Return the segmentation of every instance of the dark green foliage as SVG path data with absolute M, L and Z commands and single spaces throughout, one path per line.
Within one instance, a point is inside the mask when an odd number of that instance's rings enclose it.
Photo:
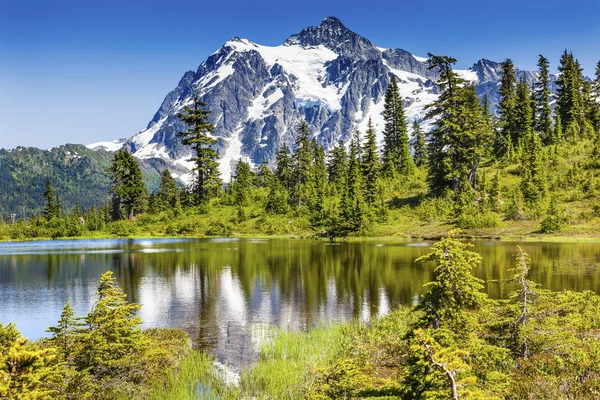
M 254 183 L 254 174 L 251 169 L 249 163 L 241 159 L 238 161 L 233 177 L 232 175 L 231 189 L 234 200 L 234 204 L 237 206 L 244 206 L 248 204 L 250 199 L 250 190 Z
M 307 123 L 304 119 L 298 127 L 296 133 L 296 147 L 293 172 L 294 185 L 292 195 L 292 202 L 297 208 L 308 204 L 309 196 L 311 190 L 309 181 L 310 179 L 311 168 L 314 158 L 311 138 L 309 128 Z
M 283 187 L 289 192 L 293 191 L 294 186 L 293 167 L 293 163 L 288 147 L 286 143 L 284 143 L 281 148 L 278 152 L 276 156 L 276 165 L 275 176 L 282 187 Z
M 361 164 L 362 170 L 362 177 L 364 188 L 364 198 L 367 205 L 372 206 L 376 204 L 379 195 L 378 190 L 380 179 L 380 165 L 379 158 L 377 151 L 376 136 L 371 121 L 369 119 L 366 135 L 366 140 L 362 149 L 362 160 Z
M 549 85 L 550 81 L 549 76 L 549 62 L 544 56 L 539 55 L 538 65 L 539 81 L 536 88 L 535 95 L 535 111 L 537 115 L 536 129 L 540 136 L 544 144 L 548 145 L 553 142 L 553 132 L 550 103 L 550 96 Z
M 564 224 L 564 217 L 562 216 L 562 212 L 557 205 L 556 196 L 552 196 L 549 207 L 547 211 L 546 216 L 541 222 L 541 227 L 540 231 L 543 233 L 552 233 L 560 231 Z
M 482 106 L 478 99 L 473 86 L 469 85 L 452 70 L 452 65 L 456 62 L 454 58 L 429 54 L 429 69 L 437 69 L 441 75 L 438 84 L 442 93 L 435 102 L 428 106 L 427 118 L 437 118 L 430 140 L 428 181 L 431 192 L 439 195 L 449 189 L 462 191 L 468 187 L 477 188 L 477 171 L 491 136 L 490 128 Z
M 517 85 L 517 94 L 515 106 L 513 113 L 513 125 L 511 133 L 511 138 L 513 143 L 520 144 L 529 138 L 533 131 L 532 107 L 531 96 L 527 82 L 522 78 Z
M 325 153 L 324 148 L 313 140 L 312 142 L 313 158 L 310 173 L 309 186 L 310 192 L 308 205 L 311 219 L 316 226 L 323 225 L 325 217 L 324 212 L 325 212 L 324 207 L 325 196 L 328 190 L 328 174 L 325 162 Z
M 131 219 L 136 215 L 146 210 L 148 199 L 148 193 L 142 175 L 140 167 L 136 159 L 126 150 L 123 149 L 116 152 L 112 163 L 109 169 L 109 173 L 112 181 L 111 192 L 113 196 L 113 215 L 118 220 L 122 214 L 121 210 L 124 211 L 127 218 Z
M 516 83 L 515 68 L 511 59 L 507 59 L 501 63 L 502 71 L 502 76 L 501 85 L 499 90 L 501 98 L 499 105 L 500 119 L 500 132 L 496 135 L 495 146 L 496 154 L 500 157 L 504 155 L 508 150 L 509 143 L 515 144 L 516 140 L 514 131 L 515 127 L 515 111 L 517 99 L 516 92 Z
M 331 151 L 329 156 L 328 171 L 328 178 L 333 194 L 341 196 L 346 191 L 346 186 L 348 163 L 346 151 L 343 143 L 341 140 Z
M 182 138 L 181 143 L 192 148 L 193 156 L 189 161 L 194 162 L 196 175 L 193 189 L 195 196 L 196 204 L 200 204 L 214 197 L 220 192 L 222 183 L 221 183 L 217 160 L 218 154 L 214 147 L 216 140 L 210 136 L 214 131 L 214 126 L 208 121 L 208 117 L 211 111 L 204 109 L 207 105 L 195 97 L 193 107 L 184 106 L 184 113 L 179 113 L 178 117 L 189 126 L 189 130 L 185 132 L 179 132 L 178 136 Z
M 413 135 L 414 139 L 413 150 L 413 159 L 416 166 L 420 166 L 425 165 L 428 161 L 427 143 L 426 142 L 425 135 L 418 122 L 415 120 L 413 123 Z
M 44 193 L 44 202 L 45 204 L 43 213 L 44 217 L 48 220 L 60 216 L 60 204 L 58 198 L 58 194 L 54 195 L 53 189 L 49 178 L 47 178 Z
M 410 158 L 409 143 L 407 131 L 405 115 L 401 98 L 395 76 L 392 75 L 389 86 L 386 92 L 384 102 L 384 114 L 385 126 L 384 133 L 383 158 L 384 172 L 387 174 L 395 174 L 406 175 L 411 172 L 412 164 L 412 159 Z
M 173 178 L 169 170 L 164 170 L 161 176 L 161 181 L 158 192 L 153 197 L 151 204 L 151 209 L 153 212 L 157 212 L 169 210 L 177 210 L 181 207 L 180 198 L 180 192 L 176 182 Z

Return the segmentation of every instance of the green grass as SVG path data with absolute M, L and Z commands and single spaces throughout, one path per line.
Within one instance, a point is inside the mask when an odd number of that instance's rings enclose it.
M 343 325 L 336 324 L 313 329 L 307 332 L 290 332 L 273 330 L 265 336 L 274 336 L 266 340 L 261 346 L 258 360 L 248 369 L 242 372 L 239 385 L 234 385 L 225 381 L 223 374 L 215 365 L 213 358 L 199 351 L 195 351 L 180 364 L 179 370 L 169 374 L 166 386 L 156 388 L 152 399 L 158 400 L 193 399 L 219 399 L 223 400 L 245 398 L 289 399 L 303 398 L 311 383 L 312 372 L 332 362 L 339 348 L 344 330 Z

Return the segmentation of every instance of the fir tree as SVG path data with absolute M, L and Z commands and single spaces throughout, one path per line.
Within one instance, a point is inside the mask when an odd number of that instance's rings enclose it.
M 517 98 L 516 93 L 516 83 L 515 68 L 511 59 L 507 59 L 501 63 L 502 71 L 502 75 L 499 93 L 501 97 L 499 105 L 500 121 L 500 135 L 497 136 L 495 142 L 495 148 L 497 156 L 502 156 L 506 153 L 509 140 L 514 146 L 516 142 L 514 135 L 514 117 Z
M 436 329 L 445 327 L 455 332 L 460 332 L 468 329 L 467 322 L 469 318 L 468 311 L 477 309 L 483 305 L 484 294 L 480 292 L 483 287 L 482 280 L 473 276 L 470 272 L 481 263 L 481 255 L 467 249 L 473 245 L 459 241 L 455 237 L 456 231 L 451 233 L 433 246 L 433 252 L 421 257 L 415 261 L 419 262 L 432 261 L 436 263 L 434 270 L 434 279 L 426 285 L 426 290 L 416 308 L 423 311 L 421 326 Z
M 413 155 L 414 163 L 418 166 L 425 165 L 428 161 L 427 145 L 424 132 L 421 128 L 419 123 L 415 120 L 413 123 L 413 138 L 414 136 Z
M 535 93 L 535 110 L 537 117 L 536 129 L 545 145 L 551 144 L 553 134 L 550 101 L 550 94 L 549 85 L 550 81 L 549 74 L 549 62 L 544 56 L 539 55 L 538 65 L 539 81 L 538 81 Z
M 293 166 L 293 162 L 288 148 L 286 143 L 284 143 L 276 155 L 276 162 L 277 166 L 275 172 L 275 176 L 282 187 L 290 193 L 291 193 L 294 187 Z
M 269 167 L 266 160 L 259 165 L 257 174 L 257 178 L 255 181 L 256 186 L 266 188 L 270 187 L 275 177 L 273 173 Z
M 600 135 L 600 61 L 597 62 L 595 73 L 595 78 L 592 84 L 591 91 L 591 98 L 593 107 L 591 113 L 591 121 L 597 135 Z
M 428 177 L 431 193 L 441 194 L 447 189 L 462 191 L 469 186 L 476 189 L 477 181 L 477 171 L 491 135 L 488 122 L 483 114 L 483 108 L 472 85 L 469 85 L 452 70 L 452 65 L 457 61 L 453 58 L 444 56 L 435 56 L 430 53 L 429 68 L 438 70 L 440 74 L 439 84 L 441 95 L 435 102 L 428 106 L 427 118 L 435 118 L 435 126 L 431 132 Z
M 541 143 L 539 137 L 530 131 L 523 154 L 521 169 L 522 173 L 521 178 L 521 190 L 524 200 L 531 205 L 537 204 L 545 196 L 544 174 L 543 167 Z
M 380 173 L 380 164 L 377 152 L 376 136 L 370 118 L 367 126 L 366 139 L 362 151 L 362 176 L 364 188 L 364 198 L 367 205 L 372 206 L 378 201 L 378 192 Z
M 247 206 L 250 198 L 250 190 L 253 185 L 254 176 L 249 163 L 240 159 L 237 164 L 235 171 L 232 177 L 231 189 L 234 199 L 234 204 L 238 206 Z
M 147 205 L 148 198 L 148 194 L 138 162 L 126 149 L 121 149 L 114 154 L 114 158 L 109 170 L 109 174 L 112 180 L 111 192 L 113 196 L 113 205 L 114 211 L 113 215 L 119 219 L 121 214 L 120 209 L 123 207 L 127 216 L 131 219 L 137 214 L 144 211 Z
M 75 335 L 79 332 L 82 326 L 81 318 L 75 317 L 75 311 L 69 300 L 65 305 L 61 314 L 61 317 L 57 326 L 48 328 L 47 332 L 52 333 L 52 340 L 57 347 L 64 358 L 68 358 L 72 352 L 75 339 Z
M 334 195 L 341 195 L 345 192 L 348 166 L 347 154 L 343 142 L 340 140 L 338 144 L 330 151 L 327 169 L 328 169 L 328 179 Z
M 80 340 L 82 347 L 75 356 L 75 363 L 80 370 L 87 370 L 96 377 L 117 376 L 122 373 L 139 359 L 141 352 L 148 346 L 139 326 L 142 321 L 137 314 L 141 305 L 126 302 L 126 295 L 118 286 L 112 272 L 108 271 L 102 275 L 97 292 L 99 298 L 93 309 L 85 318 L 88 328 L 80 334 Z
M 309 185 L 309 177 L 313 158 L 313 152 L 311 144 L 310 131 L 307 123 L 304 119 L 299 125 L 296 132 L 296 149 L 294 163 L 294 186 L 292 202 L 297 207 L 307 205 L 310 191 Z
M 342 213 L 341 213 L 343 228 L 338 228 L 337 231 L 354 232 L 359 231 L 364 225 L 365 207 L 363 198 L 362 187 L 361 155 L 360 138 L 360 133 L 357 131 L 351 140 L 350 147 L 348 170 L 347 186 L 342 198 Z
M 313 140 L 311 146 L 313 150 L 313 160 L 310 172 L 310 184 L 309 186 L 311 190 L 309 200 L 309 208 L 313 225 L 322 225 L 324 222 L 324 203 L 327 190 L 328 173 L 325 162 L 325 152 L 323 147 Z
M 410 154 L 405 115 L 401 98 L 395 76 L 392 75 L 389 86 L 386 92 L 384 100 L 384 114 L 385 128 L 383 134 L 384 138 L 383 155 L 383 161 L 384 169 L 387 174 L 397 173 L 402 175 L 406 175 L 410 173 L 412 160 Z
M 178 209 L 180 206 L 180 200 L 179 189 L 176 182 L 173 178 L 169 170 L 165 169 L 161 175 L 161 181 L 158 192 L 156 194 L 155 199 L 155 203 L 158 209 L 162 211 L 172 209 Z
M 524 78 L 521 78 L 517 86 L 517 97 L 515 107 L 513 112 L 514 117 L 513 124 L 512 139 L 514 143 L 520 143 L 527 139 L 532 132 L 533 128 L 531 98 L 528 85 Z
M 45 205 L 43 213 L 44 217 L 48 220 L 59 216 L 59 210 L 53 190 L 50 179 L 47 177 L 45 186 L 44 195 Z
M 221 189 L 221 181 L 218 168 L 218 154 L 214 147 L 217 142 L 211 135 L 214 131 L 214 126 L 209 122 L 208 117 L 211 111 L 202 108 L 208 105 L 194 96 L 193 104 L 193 108 L 184 105 L 184 113 L 177 114 L 178 118 L 189 126 L 189 130 L 185 132 L 179 132 L 178 136 L 182 138 L 181 144 L 192 147 L 193 156 L 188 160 L 195 163 L 194 170 L 196 174 L 194 185 L 195 200 L 196 204 L 200 204 L 216 196 Z

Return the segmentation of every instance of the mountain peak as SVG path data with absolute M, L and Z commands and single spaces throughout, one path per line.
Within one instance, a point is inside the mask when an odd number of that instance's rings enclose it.
M 295 45 L 300 45 L 304 47 L 311 47 L 321 45 L 333 51 L 340 56 L 352 59 L 366 60 L 380 57 L 380 52 L 370 41 L 347 28 L 337 17 L 328 17 L 323 20 L 319 26 L 313 26 L 303 29 L 300 33 L 292 35 L 285 41 L 284 45 L 288 46 Z

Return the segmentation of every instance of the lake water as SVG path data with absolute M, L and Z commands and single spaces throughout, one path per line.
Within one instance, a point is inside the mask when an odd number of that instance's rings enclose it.
M 64 304 L 70 299 L 79 316 L 89 312 L 96 298 L 96 290 L 101 273 L 111 269 L 130 300 L 142 304 L 141 315 L 145 327 L 176 327 L 185 329 L 195 344 L 212 352 L 223 362 L 238 368 L 247 364 L 254 358 L 256 345 L 273 326 L 285 329 L 305 329 L 323 323 L 337 321 L 364 320 L 385 314 L 400 304 L 415 304 L 424 284 L 431 279 L 432 266 L 414 263 L 416 258 L 429 252 L 432 242 L 373 242 L 333 244 L 311 240 L 257 239 L 124 239 L 118 240 L 56 241 L 13 243 L 0 243 L 0 323 L 16 322 L 19 330 L 28 338 L 35 339 L 48 335 L 44 330 L 57 322 Z M 532 258 L 531 279 L 551 290 L 592 290 L 600 294 L 600 243 L 528 243 L 520 244 Z M 487 281 L 485 290 L 493 298 L 506 297 L 513 288 L 509 283 L 491 282 L 510 278 L 517 242 L 476 241 L 474 249 L 483 256 L 483 263 L 473 274 Z

